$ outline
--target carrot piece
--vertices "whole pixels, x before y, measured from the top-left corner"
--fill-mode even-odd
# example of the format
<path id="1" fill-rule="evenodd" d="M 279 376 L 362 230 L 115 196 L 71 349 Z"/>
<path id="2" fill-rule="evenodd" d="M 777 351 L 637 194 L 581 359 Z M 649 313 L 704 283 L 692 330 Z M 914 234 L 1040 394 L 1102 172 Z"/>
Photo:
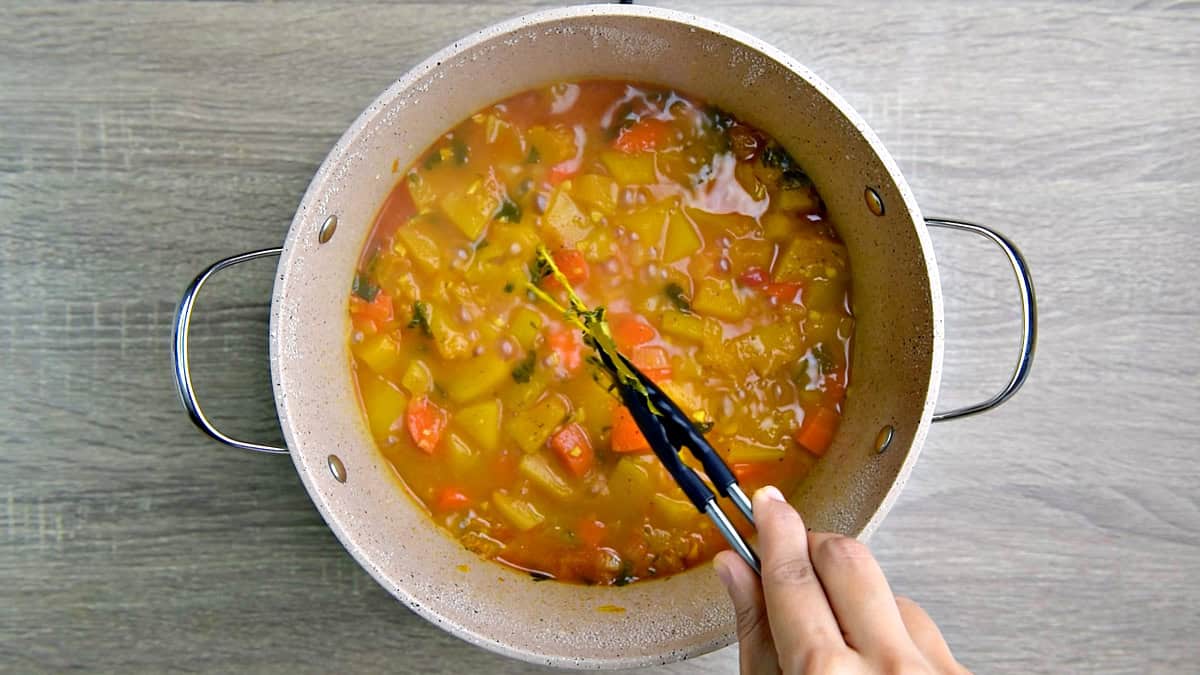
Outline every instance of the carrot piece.
<path id="1" fill-rule="evenodd" d="M 740 463 L 734 464 L 730 467 L 736 478 L 741 482 L 753 483 L 757 485 L 764 485 L 770 482 L 770 478 L 775 474 L 772 470 L 779 463 L 773 462 L 761 462 L 759 463 Z"/>
<path id="2" fill-rule="evenodd" d="M 642 433 L 628 408 L 620 406 L 614 410 L 611 438 L 612 451 L 619 453 L 645 453 L 651 450 L 649 443 Z"/>
<path id="3" fill-rule="evenodd" d="M 568 470 L 576 477 L 582 476 L 593 466 L 595 457 L 591 443 L 586 431 L 578 424 L 572 423 L 561 428 L 551 437 L 550 442 L 551 447 Z"/>
<path id="4" fill-rule="evenodd" d="M 751 267 L 738 277 L 742 284 L 751 287 L 756 287 L 765 284 L 769 278 L 769 274 L 760 267 Z"/>
<path id="5" fill-rule="evenodd" d="M 794 282 L 786 282 L 782 283 L 767 283 L 762 286 L 764 292 L 771 297 L 773 304 L 799 304 L 801 300 L 802 285 Z"/>
<path id="6" fill-rule="evenodd" d="M 633 350 L 631 359 L 635 366 L 655 382 L 671 378 L 672 371 L 669 359 L 665 349 L 657 346 L 639 346 Z"/>
<path id="7" fill-rule="evenodd" d="M 440 442 L 448 422 L 447 413 L 429 400 L 427 396 L 418 396 L 410 400 L 406 413 L 406 423 L 410 436 L 417 448 L 428 454 L 433 454 Z"/>
<path id="8" fill-rule="evenodd" d="M 590 516 L 584 518 L 577 524 L 576 532 L 580 539 L 587 545 L 594 548 L 599 546 L 603 542 L 606 532 L 606 524 Z"/>
<path id="9" fill-rule="evenodd" d="M 801 426 L 795 434 L 795 441 L 816 457 L 823 455 L 831 443 L 840 420 L 838 413 L 826 407 L 819 407 L 807 414 Z"/>
<path id="10" fill-rule="evenodd" d="M 558 358 L 558 364 L 568 373 L 572 373 L 579 369 L 582 364 L 582 343 L 574 330 L 570 328 L 565 328 L 561 330 L 550 331 L 547 336 L 547 344 L 549 348 Z"/>
<path id="11" fill-rule="evenodd" d="M 639 316 L 634 314 L 624 314 L 616 317 L 612 323 L 614 341 L 621 350 L 628 350 L 652 340 L 657 336 L 655 329 Z"/>
<path id="12" fill-rule="evenodd" d="M 646 118 L 623 130 L 614 142 L 614 147 L 624 153 L 633 153 L 654 150 L 666 144 L 669 139 L 671 128 L 670 124 L 662 120 L 651 118 Z"/>
<path id="13" fill-rule="evenodd" d="M 460 490 L 451 486 L 445 486 L 438 491 L 434 501 L 435 509 L 442 512 L 459 510 L 467 506 L 471 503 L 470 498 Z"/>
<path id="14" fill-rule="evenodd" d="M 575 249 L 560 249 L 552 254 L 554 263 L 572 285 L 585 283 L 590 276 L 588 263 L 583 253 Z M 547 281 L 552 285 L 559 285 L 556 277 L 552 276 Z"/>
<path id="15" fill-rule="evenodd" d="M 385 292 L 381 290 L 376 293 L 373 301 L 367 302 L 358 297 L 351 297 L 350 310 L 352 315 L 376 322 L 378 324 L 391 322 L 394 315 L 392 298 Z"/>

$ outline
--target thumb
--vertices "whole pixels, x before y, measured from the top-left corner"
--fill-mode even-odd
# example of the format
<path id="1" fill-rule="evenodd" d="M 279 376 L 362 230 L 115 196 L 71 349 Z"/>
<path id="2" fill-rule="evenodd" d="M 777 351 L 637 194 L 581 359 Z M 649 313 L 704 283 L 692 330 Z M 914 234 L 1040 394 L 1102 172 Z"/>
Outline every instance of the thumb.
<path id="1" fill-rule="evenodd" d="M 781 672 L 768 621 L 766 606 L 758 576 L 733 551 L 723 551 L 714 558 L 714 567 L 733 604 L 736 616 L 741 675 L 774 675 Z"/>

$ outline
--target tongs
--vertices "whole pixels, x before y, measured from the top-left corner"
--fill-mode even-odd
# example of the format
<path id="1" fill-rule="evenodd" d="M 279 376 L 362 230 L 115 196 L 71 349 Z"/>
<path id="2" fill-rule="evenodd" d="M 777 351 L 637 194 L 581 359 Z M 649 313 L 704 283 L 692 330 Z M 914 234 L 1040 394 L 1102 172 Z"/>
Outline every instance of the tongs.
<path id="1" fill-rule="evenodd" d="M 623 381 L 607 349 L 595 349 L 602 364 L 611 375 L 625 405 L 656 456 L 695 507 L 712 521 L 734 551 L 757 573 L 761 573 L 760 562 L 757 555 L 736 529 L 719 505 L 712 489 L 697 473 L 680 459 L 681 448 L 686 448 L 699 461 L 717 493 L 731 501 L 751 524 L 755 523 L 750 501 L 730 469 L 688 417 L 664 392 L 619 351 L 616 356 L 640 381 L 644 392 Z"/>

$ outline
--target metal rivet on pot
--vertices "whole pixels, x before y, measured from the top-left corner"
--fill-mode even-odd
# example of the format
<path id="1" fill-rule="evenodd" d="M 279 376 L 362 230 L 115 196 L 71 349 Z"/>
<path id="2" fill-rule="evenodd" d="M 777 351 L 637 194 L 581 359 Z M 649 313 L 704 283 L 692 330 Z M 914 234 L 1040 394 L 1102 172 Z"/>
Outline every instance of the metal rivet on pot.
<path id="1" fill-rule="evenodd" d="M 318 235 L 318 241 L 323 244 L 329 242 L 337 229 L 338 219 L 336 215 L 329 215 L 320 228 Z"/>
<path id="2" fill-rule="evenodd" d="M 878 454 L 884 452 L 890 445 L 894 436 L 894 428 L 890 425 L 885 425 L 878 433 L 875 440 L 875 450 Z"/>
<path id="3" fill-rule="evenodd" d="M 345 466 L 338 456 L 330 454 L 327 459 L 328 465 L 332 475 L 338 482 L 343 483 L 346 481 L 347 477 Z"/>
<path id="4" fill-rule="evenodd" d="M 885 207 L 881 197 L 875 189 L 867 187 L 864 193 L 864 198 L 869 209 L 875 216 L 883 216 L 885 211 Z"/>

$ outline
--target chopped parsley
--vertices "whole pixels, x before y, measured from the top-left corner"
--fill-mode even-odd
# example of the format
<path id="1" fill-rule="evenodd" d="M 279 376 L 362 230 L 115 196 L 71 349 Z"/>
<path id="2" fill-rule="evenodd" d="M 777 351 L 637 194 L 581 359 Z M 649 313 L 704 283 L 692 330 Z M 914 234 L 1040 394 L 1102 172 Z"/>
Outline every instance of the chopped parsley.
<path id="1" fill-rule="evenodd" d="M 355 276 L 352 285 L 352 293 L 357 296 L 368 302 L 373 302 L 380 289 L 379 286 L 373 283 L 365 273 L 360 273 Z"/>
<path id="2" fill-rule="evenodd" d="M 726 131 L 733 126 L 735 120 L 731 115 L 719 107 L 713 105 L 706 108 L 704 112 L 706 121 L 717 131 Z"/>
<path id="3" fill-rule="evenodd" d="M 530 350 L 525 357 L 512 371 L 512 377 L 515 382 L 523 384 L 528 383 L 531 379 L 536 366 L 536 351 Z"/>
<path id="4" fill-rule="evenodd" d="M 505 196 L 501 204 L 494 217 L 498 220 L 510 223 L 516 223 L 520 222 L 522 213 L 520 206 L 515 202 Z"/>
<path id="5" fill-rule="evenodd" d="M 798 168 L 794 168 L 784 171 L 780 179 L 780 185 L 784 190 L 805 189 L 812 185 L 811 180 L 804 171 Z"/>
<path id="6" fill-rule="evenodd" d="M 672 282 L 665 287 L 664 291 L 668 299 L 681 311 L 687 313 L 691 313 L 691 307 L 690 300 L 688 299 L 684 290 L 678 283 Z"/>
<path id="7" fill-rule="evenodd" d="M 827 349 L 824 343 L 820 343 L 813 348 L 812 353 L 815 360 L 822 375 L 828 374 L 832 372 L 834 368 L 832 356 Z"/>
<path id="8" fill-rule="evenodd" d="M 467 163 L 469 156 L 469 149 L 465 142 L 460 139 L 456 138 L 451 141 L 451 150 L 456 164 L 463 165 Z"/>
<path id="9" fill-rule="evenodd" d="M 528 153 L 524 161 L 529 164 L 536 164 L 540 162 L 541 157 L 540 153 L 536 147 L 531 145 Z"/>
<path id="10" fill-rule="evenodd" d="M 423 168 L 426 170 L 431 170 L 441 163 L 442 158 L 440 150 L 436 150 L 427 156 L 423 163 Z"/>
<path id="11" fill-rule="evenodd" d="M 427 337 L 432 337 L 432 333 L 430 321 L 429 307 L 427 303 L 420 301 L 414 301 L 412 308 L 412 317 L 408 324 L 408 328 L 419 328 Z"/>
<path id="12" fill-rule="evenodd" d="M 631 126 L 638 121 L 638 117 L 634 112 L 632 102 L 626 102 L 617 109 L 614 115 L 612 125 L 604 132 L 609 140 L 617 138 L 620 134 L 622 130 Z"/>

